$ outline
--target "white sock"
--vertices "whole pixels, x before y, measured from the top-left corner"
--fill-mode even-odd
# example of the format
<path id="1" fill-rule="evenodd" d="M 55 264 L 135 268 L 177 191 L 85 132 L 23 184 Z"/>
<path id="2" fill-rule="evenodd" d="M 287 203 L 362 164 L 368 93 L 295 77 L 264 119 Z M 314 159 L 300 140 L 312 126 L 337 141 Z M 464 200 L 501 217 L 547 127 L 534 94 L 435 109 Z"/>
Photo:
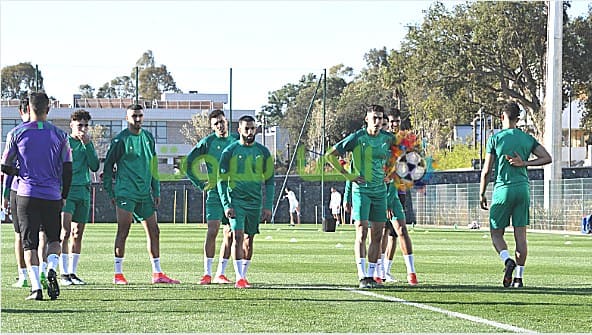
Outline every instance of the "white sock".
<path id="1" fill-rule="evenodd" d="M 65 253 L 62 253 L 60 256 L 59 266 L 60 270 L 60 274 L 69 274 L 68 259 L 69 261 L 69 254 Z"/>
<path id="2" fill-rule="evenodd" d="M 358 275 L 359 279 L 362 279 L 366 277 L 366 262 L 365 258 L 361 258 L 356 260 L 357 269 L 358 271 Z"/>
<path id="3" fill-rule="evenodd" d="M 246 278 L 247 272 L 249 266 L 251 261 L 249 260 L 243 259 L 242 265 L 243 265 L 242 275 Z"/>
<path id="4" fill-rule="evenodd" d="M 382 278 L 384 273 L 382 263 L 382 261 L 380 257 L 377 261 L 376 266 L 375 275 L 374 277 Z"/>
<path id="5" fill-rule="evenodd" d="M 505 261 L 510 258 L 509 252 L 507 250 L 504 250 L 500 251 L 499 255 L 502 260 L 504 263 L 505 265 Z"/>
<path id="6" fill-rule="evenodd" d="M 47 263 L 48 268 L 47 270 L 53 269 L 54 271 L 58 269 L 59 257 L 57 254 L 51 254 L 47 256 Z"/>
<path id="7" fill-rule="evenodd" d="M 386 260 L 385 270 L 385 274 L 389 275 L 390 277 L 391 273 L 391 270 L 393 261 L 391 260 Z"/>
<path id="8" fill-rule="evenodd" d="M 234 260 L 233 263 L 237 281 L 243 278 L 242 271 L 243 267 L 242 262 L 242 260 Z"/>
<path id="9" fill-rule="evenodd" d="M 226 258 L 221 258 L 219 261 L 218 267 L 217 269 L 216 276 L 225 275 L 225 271 L 228 261 L 228 259 Z"/>
<path id="10" fill-rule="evenodd" d="M 72 253 L 70 254 L 69 263 L 69 273 L 72 274 L 76 274 L 77 272 L 78 261 L 79 261 L 80 254 Z"/>
<path id="11" fill-rule="evenodd" d="M 377 264 L 378 263 L 373 263 L 369 262 L 368 265 L 368 269 L 367 276 L 372 278 L 375 277 L 375 272 Z"/>
<path id="12" fill-rule="evenodd" d="M 39 266 L 31 266 L 29 273 L 29 277 L 32 291 L 40 290 L 41 288 L 40 275 Z"/>
<path id="13" fill-rule="evenodd" d="M 211 275 L 212 266 L 214 258 L 209 258 L 206 256 L 204 256 L 204 274 L 212 276 Z"/>
<path id="14" fill-rule="evenodd" d="M 515 277 L 518 278 L 523 278 L 524 268 L 524 266 L 522 266 L 518 265 L 516 268 L 516 272 Z"/>
<path id="15" fill-rule="evenodd" d="M 160 263 L 160 259 L 158 258 L 151 258 L 152 268 L 153 273 L 160 273 L 162 272 Z"/>
<path id="16" fill-rule="evenodd" d="M 27 269 L 25 268 L 19 268 L 18 273 L 19 277 L 19 281 L 22 281 L 26 279 L 28 275 L 27 273 Z"/>
<path id="17" fill-rule="evenodd" d="M 48 266 L 47 262 L 42 262 L 40 268 L 40 273 L 48 274 L 47 273 L 47 264 Z"/>
<path id="18" fill-rule="evenodd" d="M 408 254 L 410 255 L 404 255 L 404 258 L 407 269 L 407 273 L 415 273 L 414 262 L 414 258 L 412 254 Z"/>
<path id="19" fill-rule="evenodd" d="M 117 274 L 122 274 L 122 267 L 124 259 L 123 257 L 115 257 L 114 260 L 114 273 Z"/>

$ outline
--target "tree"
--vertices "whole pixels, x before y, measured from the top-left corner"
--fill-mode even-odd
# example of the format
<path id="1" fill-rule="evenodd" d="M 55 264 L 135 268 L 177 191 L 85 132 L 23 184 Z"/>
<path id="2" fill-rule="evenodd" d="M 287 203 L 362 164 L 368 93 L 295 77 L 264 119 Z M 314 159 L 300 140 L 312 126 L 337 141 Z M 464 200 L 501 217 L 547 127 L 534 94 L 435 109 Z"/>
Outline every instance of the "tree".
<path id="1" fill-rule="evenodd" d="M 585 129 L 592 130 L 592 6 L 589 6 L 587 16 L 577 17 L 565 27 L 564 34 L 563 57 L 563 64 L 564 82 L 566 83 L 564 101 L 571 92 L 572 97 L 584 101 L 585 108 L 580 126 Z"/>
<path id="2" fill-rule="evenodd" d="M 99 88 L 97 94 L 97 98 L 131 98 L 135 97 L 135 86 L 133 82 L 130 77 L 126 76 L 121 76 L 113 79 Z"/>
<path id="3" fill-rule="evenodd" d="M 19 99 L 26 95 L 30 91 L 36 91 L 36 68 L 29 62 L 4 67 L 1 71 L 1 96 L 5 99 Z M 38 73 L 39 89 L 44 91 L 43 78 L 40 70 Z"/>
<path id="4" fill-rule="evenodd" d="M 99 158 L 105 157 L 111 140 L 107 135 L 107 127 L 100 125 L 94 125 L 89 128 L 89 136 L 95 147 L 97 154 Z"/>
<path id="5" fill-rule="evenodd" d="M 137 60 L 136 65 L 132 70 L 131 79 L 136 77 L 136 66 L 140 74 L 138 78 L 139 84 L 139 94 L 143 99 L 150 100 L 160 100 L 162 93 L 167 92 L 182 92 L 176 86 L 176 84 L 172 76 L 165 65 L 156 66 L 155 59 L 151 50 L 147 50 L 143 54 L 141 58 Z"/>
<path id="6" fill-rule="evenodd" d="M 211 133 L 211 127 L 209 121 L 207 112 L 200 114 L 194 114 L 188 122 L 182 125 L 180 132 L 185 137 L 186 143 L 194 145 L 198 143 L 200 139 Z"/>
<path id="7" fill-rule="evenodd" d="M 94 98 L 94 93 L 95 89 L 91 86 L 88 84 L 84 84 L 79 86 L 79 89 L 81 93 L 81 97 L 84 98 Z"/>
<path id="8" fill-rule="evenodd" d="M 458 5 L 450 12 L 439 2 L 431 6 L 421 26 L 411 28 L 403 45 L 403 51 L 408 61 L 405 71 L 406 79 L 404 85 L 412 112 L 423 116 L 422 120 L 450 120 L 449 125 L 460 121 L 467 122 L 482 105 L 488 112 L 494 112 L 500 99 L 513 99 L 524 107 L 538 137 L 542 137 L 544 114 L 542 110 L 542 99 L 544 95 L 547 9 L 544 2 L 476 2 L 471 4 Z"/>

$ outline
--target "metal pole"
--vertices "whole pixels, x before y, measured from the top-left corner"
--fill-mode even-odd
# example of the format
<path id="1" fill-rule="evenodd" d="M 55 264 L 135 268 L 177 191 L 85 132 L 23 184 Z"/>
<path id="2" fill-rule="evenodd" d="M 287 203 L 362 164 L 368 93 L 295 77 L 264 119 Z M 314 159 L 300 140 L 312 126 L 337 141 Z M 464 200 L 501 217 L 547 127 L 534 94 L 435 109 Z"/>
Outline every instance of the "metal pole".
<path id="1" fill-rule="evenodd" d="M 568 140 L 568 146 L 569 150 L 568 157 L 568 167 L 571 167 L 572 163 L 572 142 L 571 144 L 572 138 L 571 132 L 572 126 L 571 128 L 572 116 L 572 88 L 570 83 L 569 92 L 569 111 Z"/>
<path id="2" fill-rule="evenodd" d="M 544 207 L 546 210 L 553 209 L 560 207 L 560 201 L 555 201 L 561 198 L 561 190 L 559 186 L 559 182 L 562 178 L 561 126 L 562 76 L 562 46 L 563 24 L 563 1 L 551 1 L 547 3 L 549 7 L 548 13 L 547 36 L 547 54 L 545 102 L 545 117 L 544 144 L 553 158 L 553 162 L 544 167 Z"/>
<path id="3" fill-rule="evenodd" d="M 39 73 L 38 66 L 36 63 L 35 68 L 35 91 L 38 92 L 39 90 Z"/>
<path id="4" fill-rule="evenodd" d="M 325 141 L 326 119 L 326 107 L 327 85 L 327 71 L 328 70 L 324 69 L 323 76 L 323 95 L 322 112 L 322 116 L 321 149 L 322 156 L 320 157 L 321 167 L 321 217 L 324 222 L 325 219 L 324 191 L 324 181 L 325 159 Z"/>
<path id="5" fill-rule="evenodd" d="M 139 104 L 139 67 L 136 66 L 135 81 L 136 81 L 135 94 L 135 103 L 138 104 Z"/>
<path id="6" fill-rule="evenodd" d="M 176 224 L 176 216 L 177 198 L 177 192 L 175 189 L 174 193 L 173 206 L 173 224 Z"/>
<path id="7" fill-rule="evenodd" d="M 483 118 L 483 109 L 482 106 L 479 110 L 479 128 L 480 144 L 479 153 L 480 151 L 479 169 L 482 170 L 483 154 L 483 123 L 484 125 Z"/>
<path id="8" fill-rule="evenodd" d="M 232 123 L 233 119 L 232 114 L 232 77 L 233 77 L 232 72 L 232 68 L 230 68 L 229 75 L 229 133 L 233 132 L 232 131 Z"/>

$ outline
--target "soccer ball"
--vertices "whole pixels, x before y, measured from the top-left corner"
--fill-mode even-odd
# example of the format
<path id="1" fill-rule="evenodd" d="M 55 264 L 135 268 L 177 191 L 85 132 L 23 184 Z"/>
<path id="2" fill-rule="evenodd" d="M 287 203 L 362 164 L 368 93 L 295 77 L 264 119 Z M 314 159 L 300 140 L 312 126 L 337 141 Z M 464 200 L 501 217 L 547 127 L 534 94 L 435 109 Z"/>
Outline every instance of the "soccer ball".
<path id="1" fill-rule="evenodd" d="M 405 180 L 412 181 L 417 181 L 423 178 L 426 172 L 426 167 L 427 165 L 425 160 L 418 152 L 414 151 L 410 151 L 399 157 L 397 161 L 396 170 L 397 175 L 401 178 Z"/>

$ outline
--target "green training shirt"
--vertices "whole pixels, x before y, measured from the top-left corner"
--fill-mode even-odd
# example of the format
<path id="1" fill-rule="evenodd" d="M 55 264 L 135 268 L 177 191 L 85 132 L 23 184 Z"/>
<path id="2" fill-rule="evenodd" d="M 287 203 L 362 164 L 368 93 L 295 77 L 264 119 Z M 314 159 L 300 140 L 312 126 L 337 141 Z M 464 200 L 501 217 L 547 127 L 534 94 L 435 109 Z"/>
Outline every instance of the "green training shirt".
<path id="1" fill-rule="evenodd" d="M 87 143 L 86 145 L 81 141 L 70 136 L 68 138 L 72 153 L 73 164 L 72 179 L 72 186 L 82 186 L 89 185 L 91 181 L 89 169 L 95 173 L 99 167 L 99 158 L 92 142 Z"/>
<path id="2" fill-rule="evenodd" d="M 353 190 L 359 189 L 367 191 L 386 190 L 384 182 L 385 173 L 384 167 L 390 156 L 390 149 L 395 140 L 395 136 L 391 133 L 380 130 L 377 135 L 371 136 L 366 129 L 361 129 L 353 133 L 334 145 L 334 149 L 342 156 L 347 152 L 352 152 L 352 172 L 364 177 L 367 182 L 363 184 L 353 183 Z"/>
<path id="3" fill-rule="evenodd" d="M 266 147 L 256 142 L 249 146 L 243 145 L 237 141 L 228 146 L 222 153 L 220 160 L 218 190 L 222 204 L 225 210 L 229 208 L 234 207 L 253 209 L 263 208 L 271 210 L 273 205 L 274 190 L 274 163 L 269 151 Z M 263 182 L 265 186 L 265 201 L 262 206 L 263 196 L 261 186 Z"/>
<path id="4" fill-rule="evenodd" d="M 518 154 L 522 160 L 527 161 L 530 155 L 539 144 L 535 138 L 519 129 L 513 128 L 502 130 L 488 139 L 486 151 L 492 155 L 494 160 L 495 178 L 494 187 L 527 184 L 529 183 L 526 167 L 521 167 L 511 166 L 505 156 L 507 155 L 514 156 Z"/>
<path id="5" fill-rule="evenodd" d="M 188 155 L 186 161 L 186 175 L 195 187 L 202 190 L 206 187 L 206 182 L 213 188 L 208 192 L 208 196 L 219 196 L 216 187 L 216 180 L 219 167 L 219 161 L 223 150 L 237 140 L 237 134 L 233 134 L 223 138 L 218 137 L 216 133 L 212 133 L 201 139 L 191 151 Z M 205 162 L 207 169 L 207 176 L 203 176 L 200 170 L 201 161 Z"/>
<path id="6" fill-rule="evenodd" d="M 104 169 L 103 186 L 111 198 L 119 197 L 137 199 L 143 199 L 150 196 L 151 192 L 154 197 L 160 197 L 160 184 L 158 178 L 158 163 L 155 148 L 155 142 L 152 134 L 142 128 L 139 134 L 134 134 L 127 129 L 123 129 L 112 141 L 105 160 Z M 115 191 L 112 186 L 113 167 L 116 166 L 117 170 L 115 174 Z"/>

